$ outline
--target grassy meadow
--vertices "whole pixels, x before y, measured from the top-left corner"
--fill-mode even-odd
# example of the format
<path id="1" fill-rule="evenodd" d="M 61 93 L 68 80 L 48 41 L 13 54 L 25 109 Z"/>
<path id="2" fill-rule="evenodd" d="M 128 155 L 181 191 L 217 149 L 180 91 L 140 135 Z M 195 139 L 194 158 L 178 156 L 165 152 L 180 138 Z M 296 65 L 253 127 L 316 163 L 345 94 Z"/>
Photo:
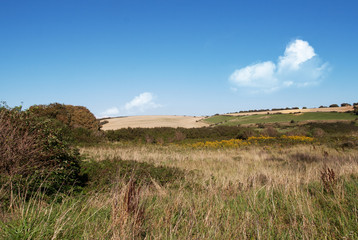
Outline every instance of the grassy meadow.
<path id="1" fill-rule="evenodd" d="M 52 186 L 47 183 L 54 178 L 42 177 L 39 185 L 33 185 L 31 175 L 24 179 L 17 174 L 13 175 L 2 172 L 0 194 L 1 201 L 0 224 L 0 239 L 358 239 L 358 122 L 352 121 L 335 123 L 319 122 L 307 124 L 274 125 L 270 124 L 255 128 L 223 127 L 209 127 L 198 129 L 163 128 L 153 129 L 131 129 L 92 133 L 85 131 L 63 131 L 62 139 L 69 134 L 76 139 L 73 144 L 77 150 L 78 164 L 77 182 L 66 182 L 69 187 L 55 185 L 56 191 L 47 191 Z M 58 169 L 69 167 L 71 163 L 66 158 L 65 164 Z M 55 178 L 63 172 L 55 170 Z M 60 145 L 61 150 L 68 145 Z"/>
<path id="2" fill-rule="evenodd" d="M 319 121 L 344 121 L 355 120 L 358 116 L 352 113 L 330 112 L 306 112 L 308 113 L 290 114 L 261 114 L 241 116 L 219 115 L 210 117 L 204 120 L 204 122 L 211 124 L 231 126 L 242 124 L 272 123 L 279 123 L 295 121 L 296 122 Z"/>

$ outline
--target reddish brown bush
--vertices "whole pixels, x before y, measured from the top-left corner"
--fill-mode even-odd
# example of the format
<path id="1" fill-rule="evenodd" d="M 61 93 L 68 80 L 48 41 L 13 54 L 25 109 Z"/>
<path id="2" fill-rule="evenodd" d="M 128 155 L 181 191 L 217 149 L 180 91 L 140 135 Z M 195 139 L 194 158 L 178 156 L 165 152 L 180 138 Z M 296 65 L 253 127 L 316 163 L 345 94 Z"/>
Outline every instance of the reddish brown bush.
<path id="1" fill-rule="evenodd" d="M 100 126 L 99 122 L 95 117 L 86 107 L 80 106 L 67 105 L 56 103 L 46 105 L 37 105 L 29 107 L 29 111 L 38 116 L 41 117 L 56 119 L 59 121 L 72 128 L 83 128 L 93 130 L 99 130 Z"/>

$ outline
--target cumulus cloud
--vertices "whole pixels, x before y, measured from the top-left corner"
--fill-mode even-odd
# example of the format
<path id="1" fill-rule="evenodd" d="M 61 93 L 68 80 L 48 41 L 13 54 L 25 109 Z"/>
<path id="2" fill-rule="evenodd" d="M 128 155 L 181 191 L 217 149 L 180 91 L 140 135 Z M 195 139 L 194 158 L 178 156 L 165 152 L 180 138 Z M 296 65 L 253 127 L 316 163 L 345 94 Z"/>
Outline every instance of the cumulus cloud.
<path id="1" fill-rule="evenodd" d="M 286 69 L 287 70 L 291 70 L 296 71 L 300 69 L 300 65 L 316 56 L 316 54 L 314 51 L 313 47 L 310 46 L 308 42 L 298 39 L 297 39 L 286 47 L 286 49 L 284 55 L 279 57 L 278 68 L 279 72 Z"/>
<path id="2" fill-rule="evenodd" d="M 144 92 L 135 97 L 130 101 L 123 105 L 119 108 L 115 107 L 110 108 L 99 114 L 98 118 L 115 117 L 119 116 L 119 114 L 123 115 L 132 114 L 139 112 L 144 112 L 144 111 L 157 108 L 162 107 L 162 105 L 155 103 L 155 97 L 152 93 L 148 92 Z"/>
<path id="3" fill-rule="evenodd" d="M 313 47 L 306 41 L 296 39 L 287 46 L 283 55 L 278 58 L 277 64 L 271 61 L 262 62 L 247 66 L 243 68 L 234 71 L 229 78 L 229 81 L 237 87 L 244 87 L 254 89 L 257 91 L 271 92 L 282 88 L 295 86 L 298 87 L 303 87 L 318 84 L 322 79 L 328 68 L 328 64 L 322 62 L 315 52 Z"/>
<path id="4" fill-rule="evenodd" d="M 125 110 L 130 111 L 134 111 L 138 110 L 142 112 L 146 110 L 160 107 L 162 106 L 154 102 L 154 97 L 152 93 L 148 92 L 144 92 L 137 96 L 132 100 L 129 102 L 125 104 Z"/>
<path id="5" fill-rule="evenodd" d="M 264 85 L 267 87 L 272 86 L 276 84 L 277 80 L 275 77 L 276 65 L 273 63 L 269 61 L 267 62 L 259 63 L 242 68 L 237 70 L 230 76 L 230 80 L 234 83 L 239 86 L 248 87 L 261 87 Z"/>

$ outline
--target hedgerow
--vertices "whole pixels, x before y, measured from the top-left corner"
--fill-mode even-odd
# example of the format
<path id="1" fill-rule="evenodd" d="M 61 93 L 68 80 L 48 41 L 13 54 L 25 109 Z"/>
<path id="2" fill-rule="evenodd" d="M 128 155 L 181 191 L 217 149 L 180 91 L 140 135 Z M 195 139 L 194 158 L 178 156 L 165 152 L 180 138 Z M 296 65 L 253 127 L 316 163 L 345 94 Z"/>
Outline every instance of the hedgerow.
<path id="1" fill-rule="evenodd" d="M 0 106 L 0 182 L 5 193 L 0 196 L 6 198 L 6 194 L 7 190 L 15 191 L 23 191 L 26 187 L 26 191 L 33 191 L 42 190 L 49 194 L 61 191 L 66 191 L 71 187 L 79 183 L 80 175 L 79 154 L 77 149 L 71 147 L 67 129 L 57 122 L 50 119 L 43 120 L 28 111 L 22 111 L 18 108 L 9 108 L 5 106 Z"/>

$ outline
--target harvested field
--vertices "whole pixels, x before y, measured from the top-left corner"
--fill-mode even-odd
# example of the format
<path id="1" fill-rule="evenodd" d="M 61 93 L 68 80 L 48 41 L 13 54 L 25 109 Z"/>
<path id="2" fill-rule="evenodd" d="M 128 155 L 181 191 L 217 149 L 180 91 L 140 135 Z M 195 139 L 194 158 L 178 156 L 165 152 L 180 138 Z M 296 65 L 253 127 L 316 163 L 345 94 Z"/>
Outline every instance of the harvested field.
<path id="1" fill-rule="evenodd" d="M 161 116 L 161 115 L 156 116 L 152 115 L 150 116 L 135 116 L 114 118 L 106 119 L 101 121 L 108 121 L 108 123 L 104 124 L 102 128 L 104 130 L 114 130 L 122 128 L 127 128 L 129 127 L 134 128 L 139 127 L 143 128 L 166 127 L 173 127 L 194 128 L 199 127 L 208 126 L 209 124 L 202 122 L 203 117 L 181 116 L 171 116 L 165 115 Z"/>

